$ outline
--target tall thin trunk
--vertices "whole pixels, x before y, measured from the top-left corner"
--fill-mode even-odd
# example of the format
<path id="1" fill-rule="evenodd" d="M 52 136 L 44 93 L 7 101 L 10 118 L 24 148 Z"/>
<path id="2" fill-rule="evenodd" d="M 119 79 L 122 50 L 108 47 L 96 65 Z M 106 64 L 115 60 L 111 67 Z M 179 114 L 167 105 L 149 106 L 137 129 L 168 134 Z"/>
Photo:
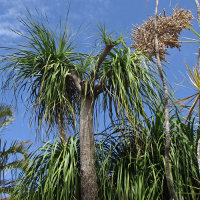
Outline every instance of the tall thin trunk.
<path id="1" fill-rule="evenodd" d="M 170 167 L 169 162 L 170 144 L 170 130 L 169 117 L 168 98 L 168 89 L 166 81 L 164 76 L 163 69 L 161 64 L 159 52 L 158 33 L 157 23 L 158 9 L 159 0 L 156 0 L 155 19 L 155 40 L 156 56 L 158 68 L 161 80 L 163 85 L 164 95 L 164 101 L 165 119 L 165 135 L 166 139 L 165 150 L 165 158 L 166 174 L 167 182 L 171 193 L 174 199 L 174 200 L 178 200 L 178 198 L 175 190 L 174 185 L 171 178 Z"/>
<path id="2" fill-rule="evenodd" d="M 199 138 L 197 145 L 197 159 L 198 163 L 199 175 L 200 177 L 200 140 Z"/>
<path id="3" fill-rule="evenodd" d="M 199 177 L 200 175 L 200 139 L 198 140 L 197 149 L 197 157 L 198 163 L 199 173 Z M 197 19 L 200 27 L 200 5 L 198 0 L 195 0 L 196 5 L 197 9 L 197 14 L 198 18 Z M 198 56 L 198 63 L 199 71 L 198 71 L 200 74 L 200 49 L 199 47 Z M 199 126 L 200 124 L 200 112 L 199 114 Z M 199 109 L 200 107 L 200 101 L 199 103 Z"/>
<path id="4" fill-rule="evenodd" d="M 200 175 L 200 140 L 199 138 L 197 145 L 197 157 L 198 163 L 199 173 L 199 177 Z M 198 56 L 198 66 L 199 68 L 198 73 L 200 73 L 200 49 L 199 47 Z M 200 24 L 200 17 L 198 12 L 198 21 Z M 199 127 L 200 125 L 200 112 L 199 114 Z M 200 108 L 200 99 L 199 101 L 199 110 Z"/>
<path id="5" fill-rule="evenodd" d="M 92 97 L 88 95 L 87 97 L 82 97 L 81 101 L 80 122 L 80 130 L 79 134 L 80 140 L 80 161 L 81 167 L 80 165 L 81 173 L 81 200 L 96 200 L 98 197 L 98 190 L 96 173 L 95 162 L 94 138 L 93 127 L 93 119 L 94 101 Z"/>
<path id="6" fill-rule="evenodd" d="M 94 84 L 98 74 L 100 66 L 115 44 L 114 45 L 110 39 L 106 44 L 105 48 L 101 53 L 98 60 L 94 70 L 92 70 L 90 74 L 90 78 L 87 90 L 86 92 L 86 87 L 85 83 L 81 82 L 80 78 L 77 73 L 73 72 L 67 74 L 73 79 L 73 80 L 76 87 L 79 93 L 82 94 L 87 94 L 86 97 L 83 95 L 81 99 L 80 123 L 80 130 L 79 134 L 80 144 L 80 159 L 81 181 L 81 200 L 97 200 L 98 196 L 98 190 L 96 170 L 95 163 L 95 154 L 94 139 L 93 118 L 93 114 L 95 97 L 93 96 L 98 96 L 103 90 L 102 79 L 101 77 L 99 82 L 96 86 Z"/>

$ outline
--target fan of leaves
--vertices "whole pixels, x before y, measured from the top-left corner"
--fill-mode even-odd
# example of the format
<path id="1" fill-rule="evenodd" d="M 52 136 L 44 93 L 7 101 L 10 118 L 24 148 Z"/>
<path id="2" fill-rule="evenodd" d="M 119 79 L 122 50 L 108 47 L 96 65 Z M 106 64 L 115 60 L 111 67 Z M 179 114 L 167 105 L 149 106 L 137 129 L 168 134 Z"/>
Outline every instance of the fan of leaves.
<path id="1" fill-rule="evenodd" d="M 164 56 L 169 53 L 167 53 L 167 47 L 180 49 L 180 44 L 177 43 L 179 35 L 183 29 L 188 29 L 187 25 L 191 25 L 191 20 L 193 17 L 190 10 L 178 9 L 176 6 L 176 9 L 173 9 L 174 13 L 173 15 L 167 17 L 164 10 L 163 16 L 162 14 L 158 15 L 157 17 L 158 31 L 159 53 L 161 61 L 166 61 L 166 57 Z M 151 17 L 148 17 L 149 20 L 144 22 L 141 26 L 137 25 L 132 29 L 131 38 L 134 42 L 131 47 L 144 52 L 148 53 L 151 57 L 156 56 L 155 41 L 155 18 Z"/>
<path id="2" fill-rule="evenodd" d="M 192 113 L 197 103 L 198 105 L 199 103 L 199 120 L 200 118 L 200 92 L 199 94 L 200 88 L 200 76 L 198 67 L 193 67 L 193 73 L 191 70 L 187 65 L 188 73 L 189 71 L 188 78 L 189 76 L 189 81 L 194 88 L 198 92 L 190 96 L 176 101 L 169 105 L 170 106 L 178 103 L 187 101 L 188 99 L 188 101 L 183 108 L 187 106 L 187 105 L 193 101 L 193 103 L 191 107 L 190 108 L 189 113 L 185 122 L 186 123 L 191 116 Z"/>

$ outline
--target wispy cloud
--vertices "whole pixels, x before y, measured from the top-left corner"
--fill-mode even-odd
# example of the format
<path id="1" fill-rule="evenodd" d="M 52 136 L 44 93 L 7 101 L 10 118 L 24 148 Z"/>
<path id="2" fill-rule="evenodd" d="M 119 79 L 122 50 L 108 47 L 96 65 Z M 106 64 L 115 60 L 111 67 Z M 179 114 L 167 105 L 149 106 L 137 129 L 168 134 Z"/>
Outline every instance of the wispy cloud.
<path id="1" fill-rule="evenodd" d="M 30 0 L 16 0 L 14 1 L 0 0 L 1 5 L 0 12 L 0 35 L 4 43 L 5 42 L 7 41 L 5 40 L 16 39 L 17 35 L 10 29 L 14 29 L 21 30 L 21 26 L 18 20 L 19 17 L 23 17 L 23 16 L 25 13 L 25 8 L 34 9 L 38 7 L 41 11 L 46 11 L 48 10 L 48 6 L 44 4 L 41 5 L 41 1 L 37 0 L 32 0 L 30 3 Z"/>
<path id="2" fill-rule="evenodd" d="M 57 1 L 53 0 L 42 0 L 44 1 L 38 0 L 15 0 L 11 1 L 5 0 L 0 0 L 1 7 L 0 10 L 0 35 L 3 40 L 4 41 L 12 39 L 16 39 L 17 35 L 14 34 L 10 29 L 12 28 L 20 30 L 22 28 L 18 20 L 19 17 L 23 17 L 25 13 L 25 9 L 26 7 L 30 10 L 33 15 L 36 14 L 35 9 L 38 9 L 40 13 L 45 13 L 54 21 L 60 17 L 58 16 L 66 16 L 67 12 L 67 8 L 68 10 L 70 4 L 70 18 L 72 23 L 79 26 L 84 23 L 89 24 L 95 24 L 99 20 L 104 20 L 106 17 L 106 13 L 108 13 L 110 8 L 109 8 L 111 0 L 61 0 Z"/>
<path id="3" fill-rule="evenodd" d="M 0 21 L 0 35 L 1 39 L 5 40 L 4 41 L 8 39 L 15 38 L 18 36 L 11 30 L 13 27 L 15 27 L 15 29 L 19 29 L 19 24 L 16 23 L 15 26 L 12 26 L 14 25 L 10 23 L 5 21 Z"/>
<path id="4" fill-rule="evenodd" d="M 110 0 L 76 0 L 72 2 L 72 6 L 75 1 L 79 7 L 78 9 L 76 5 L 76 8 L 74 10 L 76 9 L 80 11 L 79 12 L 75 12 L 82 18 L 88 19 L 90 20 L 98 17 L 100 18 L 108 11 L 110 3 Z"/>

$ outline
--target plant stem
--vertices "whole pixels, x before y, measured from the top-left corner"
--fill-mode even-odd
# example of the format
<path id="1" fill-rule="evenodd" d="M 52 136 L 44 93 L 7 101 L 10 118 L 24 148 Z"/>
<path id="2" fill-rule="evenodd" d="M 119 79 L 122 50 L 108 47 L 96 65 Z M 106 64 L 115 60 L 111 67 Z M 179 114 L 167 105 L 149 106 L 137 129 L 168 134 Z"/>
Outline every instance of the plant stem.
<path id="1" fill-rule="evenodd" d="M 166 139 L 165 150 L 165 158 L 166 174 L 167 182 L 171 193 L 174 199 L 174 200 L 178 200 L 178 198 L 172 181 L 171 177 L 169 161 L 170 145 L 170 134 L 169 117 L 168 98 L 168 89 L 166 81 L 164 75 L 163 69 L 161 64 L 159 52 L 158 33 L 157 24 L 158 10 L 159 0 L 156 0 L 155 19 L 155 42 L 156 54 L 157 64 L 161 80 L 163 85 L 164 95 L 164 101 L 165 119 L 165 135 Z"/>
<path id="2" fill-rule="evenodd" d="M 197 158 L 198 162 L 199 174 L 200 176 L 200 139 L 198 140 L 197 149 Z M 198 0 L 195 0 L 196 5 L 197 9 L 197 13 L 199 26 L 200 26 L 200 5 Z M 200 73 L 200 49 L 199 47 L 198 54 L 198 64 L 199 70 L 198 68 L 198 73 Z M 199 114 L 199 126 L 200 124 L 200 112 Z M 199 111 L 200 109 L 200 99 L 199 101 Z"/>

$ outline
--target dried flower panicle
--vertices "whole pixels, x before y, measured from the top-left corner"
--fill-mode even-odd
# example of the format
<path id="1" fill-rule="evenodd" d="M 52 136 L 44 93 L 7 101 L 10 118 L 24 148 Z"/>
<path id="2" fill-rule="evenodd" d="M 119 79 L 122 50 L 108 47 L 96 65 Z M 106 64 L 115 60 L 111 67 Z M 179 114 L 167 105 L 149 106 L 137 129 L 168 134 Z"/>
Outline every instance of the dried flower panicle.
<path id="1" fill-rule="evenodd" d="M 167 49 L 168 47 L 172 48 L 176 48 L 180 50 L 180 45 L 176 42 L 174 41 L 178 41 L 178 38 L 180 34 L 183 29 L 187 29 L 187 26 L 185 24 L 191 25 L 191 20 L 193 17 L 191 11 L 182 9 L 176 9 L 178 8 L 174 9 L 174 14 L 171 16 L 166 17 L 165 13 L 164 11 L 163 17 L 161 14 L 157 16 L 158 39 L 159 47 L 159 53 L 161 61 L 166 61 Z M 150 20 L 144 22 L 141 26 L 137 25 L 133 29 L 131 34 L 132 38 L 130 39 L 134 40 L 134 42 L 131 46 L 131 48 L 145 52 L 151 57 L 156 56 L 155 41 L 155 18 L 149 17 L 147 18 Z"/>

